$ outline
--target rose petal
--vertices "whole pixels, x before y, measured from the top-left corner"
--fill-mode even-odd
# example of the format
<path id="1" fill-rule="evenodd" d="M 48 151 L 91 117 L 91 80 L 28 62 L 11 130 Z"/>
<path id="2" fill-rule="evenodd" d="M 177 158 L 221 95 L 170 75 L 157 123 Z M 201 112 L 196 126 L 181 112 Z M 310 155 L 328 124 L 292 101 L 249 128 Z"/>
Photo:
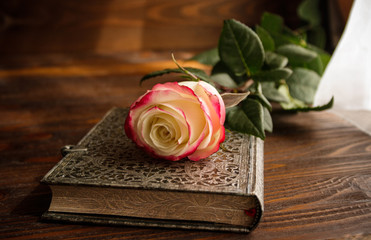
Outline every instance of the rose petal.
<path id="1" fill-rule="evenodd" d="M 220 135 L 217 131 L 219 131 L 222 121 L 219 116 L 220 112 L 220 107 L 219 100 L 217 96 L 213 95 L 204 88 L 200 83 L 196 82 L 183 82 L 179 84 L 184 84 L 192 88 L 195 93 L 198 97 L 201 103 L 201 106 L 205 113 L 205 117 L 208 121 L 208 130 L 206 135 L 203 141 L 195 152 L 205 152 L 207 153 L 211 151 L 208 149 L 214 149 L 214 142 L 219 139 L 214 139 Z M 219 97 L 219 94 L 214 88 L 215 92 Z M 201 155 L 207 155 L 206 153 Z M 208 86 L 210 85 L 205 85 Z"/>
<path id="2" fill-rule="evenodd" d="M 217 151 L 220 143 L 224 140 L 224 132 L 225 108 L 224 103 L 216 89 L 204 82 L 184 82 L 180 83 L 172 82 L 173 83 L 158 84 L 154 86 L 152 90 L 148 91 L 132 104 L 127 118 L 125 122 L 125 131 L 129 138 L 155 156 L 161 157 L 170 160 L 178 160 L 187 156 L 192 160 L 197 160 L 204 158 Z"/>
<path id="3" fill-rule="evenodd" d="M 218 132 L 213 136 L 213 139 L 212 144 L 211 144 L 206 148 L 202 149 L 202 151 L 196 151 L 187 157 L 191 160 L 194 161 L 198 161 L 205 158 L 218 151 L 219 149 L 220 144 L 225 140 L 225 130 L 223 125 Z"/>

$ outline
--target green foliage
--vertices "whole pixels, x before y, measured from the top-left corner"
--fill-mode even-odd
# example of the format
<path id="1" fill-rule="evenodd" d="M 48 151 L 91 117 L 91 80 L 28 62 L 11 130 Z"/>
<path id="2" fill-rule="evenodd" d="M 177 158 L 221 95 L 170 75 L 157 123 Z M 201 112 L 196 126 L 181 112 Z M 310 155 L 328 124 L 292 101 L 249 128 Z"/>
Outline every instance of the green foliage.
<path id="1" fill-rule="evenodd" d="M 266 31 L 263 27 L 257 26 L 256 27 L 256 32 L 258 35 L 262 43 L 263 47 L 266 52 L 269 51 L 274 51 L 275 49 L 275 44 L 273 39 L 267 30 Z"/>
<path id="2" fill-rule="evenodd" d="M 267 108 L 263 108 L 264 120 L 264 130 L 270 132 L 274 131 L 273 130 L 273 123 L 272 118 L 268 109 Z"/>
<path id="3" fill-rule="evenodd" d="M 259 101 L 249 98 L 240 103 L 241 105 L 227 109 L 226 123 L 228 128 L 244 133 L 251 134 L 260 137 L 261 139 L 265 139 L 264 126 L 265 126 L 264 119 L 264 110 L 262 105 Z"/>
<path id="4" fill-rule="evenodd" d="M 263 14 L 261 21 L 261 27 L 270 33 L 280 33 L 283 31 L 284 25 L 284 21 L 282 17 L 277 15 L 268 13 L 267 12 Z"/>
<path id="5" fill-rule="evenodd" d="M 288 68 L 278 68 L 274 69 L 271 69 L 263 71 L 257 72 L 257 73 L 252 75 L 251 77 L 256 81 L 278 81 L 282 79 L 286 79 L 292 74 L 292 70 Z"/>
<path id="6" fill-rule="evenodd" d="M 235 20 L 231 19 L 232 20 L 225 20 L 221 35 L 219 39 L 218 49 L 220 58 L 223 63 L 235 74 L 239 76 L 246 74 L 248 75 L 256 72 L 260 69 L 263 64 L 264 60 L 264 51 L 263 46 L 257 34 L 251 29 L 245 25 Z"/>
<path id="7" fill-rule="evenodd" d="M 220 61 L 219 55 L 218 52 L 218 48 L 214 48 L 209 50 L 194 56 L 189 60 L 194 60 L 206 65 L 210 65 L 213 66 Z"/>
<path id="8" fill-rule="evenodd" d="M 245 75 L 238 76 L 232 70 L 231 71 L 223 61 L 219 61 L 213 68 L 212 70 L 211 79 L 215 79 L 216 76 L 222 74 L 227 75 L 225 80 L 227 80 L 228 77 L 232 82 L 233 80 L 234 84 L 238 86 L 238 85 L 243 84 L 246 80 L 246 79 Z M 225 83 L 223 79 L 220 79 L 219 83 L 223 86 L 225 86 Z"/>
<path id="9" fill-rule="evenodd" d="M 288 103 L 289 101 L 289 99 L 287 95 L 281 93 L 278 89 L 281 84 L 282 83 L 268 82 L 262 82 L 261 84 L 262 88 L 262 92 L 264 96 L 271 101 L 275 102 L 284 103 Z"/>
<path id="10" fill-rule="evenodd" d="M 192 74 L 198 78 L 199 79 L 208 82 L 210 82 L 210 78 L 209 77 L 203 70 L 195 68 L 187 67 L 186 67 L 183 69 L 178 68 L 159 70 L 160 71 L 155 71 L 146 75 L 141 78 L 140 83 L 151 78 L 157 77 L 161 76 L 165 74 L 176 73 L 183 73 L 182 77 L 183 77 L 189 80 L 196 80 L 198 79 L 194 79 L 191 74 Z"/>
<path id="11" fill-rule="evenodd" d="M 300 32 L 305 33 L 308 42 L 317 46 L 324 49 L 326 42 L 326 35 L 324 30 L 321 24 L 321 12 L 319 7 L 322 1 L 319 0 L 304 0 L 299 6 L 297 10 L 298 15 L 303 21 L 307 23 L 307 24 L 297 30 Z"/>
<path id="12" fill-rule="evenodd" d="M 276 51 L 277 53 L 286 57 L 287 57 L 291 65 L 295 65 L 300 64 L 307 63 L 317 57 L 317 53 L 313 51 L 294 44 L 287 44 L 280 46 Z"/>
<path id="13" fill-rule="evenodd" d="M 304 0 L 299 6 L 297 11 L 299 16 L 304 20 L 306 20 L 309 24 L 313 26 L 317 26 L 320 25 L 321 21 L 321 14 L 318 8 L 319 0 Z"/>
<path id="14" fill-rule="evenodd" d="M 320 76 L 315 72 L 311 70 L 303 68 L 295 68 L 291 76 L 286 81 L 289 88 L 290 95 L 294 98 L 295 98 L 308 104 L 312 104 L 318 85 L 320 81 Z"/>
<path id="15" fill-rule="evenodd" d="M 279 54 L 270 51 L 266 51 L 265 54 L 265 63 L 269 69 L 274 69 L 279 68 L 277 69 L 284 68 L 288 63 L 288 58 Z"/>
<path id="16" fill-rule="evenodd" d="M 314 107 L 311 105 L 321 77 L 329 61 L 331 56 L 319 47 L 311 44 L 306 41 L 307 32 L 302 29 L 294 31 L 285 26 L 282 17 L 269 13 L 264 13 L 261 20 L 261 24 L 255 27 L 255 31 L 237 20 L 225 20 L 217 48 L 202 53 L 192 58 L 205 64 L 212 66 L 211 76 L 207 76 L 204 72 L 191 68 L 183 68 L 178 65 L 179 69 L 167 69 L 144 76 L 142 80 L 168 73 L 182 73 L 189 77 L 209 81 L 220 87 L 220 91 L 232 92 L 250 92 L 249 96 L 236 106 L 227 109 L 226 126 L 231 129 L 256 136 L 265 139 L 265 131 L 273 131 L 273 125 L 270 113 L 272 109 L 270 101 L 278 102 L 284 110 L 291 112 L 310 111 L 321 111 L 332 107 L 333 99 L 323 106 Z M 310 26 L 318 27 L 320 22 L 314 6 L 318 6 L 318 1 L 307 0 L 303 2 L 298 11 L 303 20 L 308 21 Z M 308 28 L 311 32 L 313 28 Z"/>

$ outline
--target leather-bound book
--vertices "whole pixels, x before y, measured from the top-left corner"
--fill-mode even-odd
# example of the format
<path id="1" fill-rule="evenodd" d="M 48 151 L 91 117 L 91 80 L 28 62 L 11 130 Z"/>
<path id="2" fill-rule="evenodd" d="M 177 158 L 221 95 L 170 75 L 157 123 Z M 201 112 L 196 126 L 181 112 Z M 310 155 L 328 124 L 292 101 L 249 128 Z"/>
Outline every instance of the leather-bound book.
<path id="1" fill-rule="evenodd" d="M 125 136 L 124 124 L 128 109 L 122 108 L 113 108 L 77 145 L 68 148 L 60 162 L 45 175 L 41 182 L 49 185 L 52 191 L 52 198 L 50 206 L 47 212 L 42 215 L 43 219 L 73 222 L 120 225 L 157 227 L 248 232 L 256 227 L 263 213 L 263 141 L 254 137 L 226 130 L 226 138 L 217 152 L 206 158 L 196 162 L 185 159 L 178 161 L 171 161 L 152 158 Z"/>

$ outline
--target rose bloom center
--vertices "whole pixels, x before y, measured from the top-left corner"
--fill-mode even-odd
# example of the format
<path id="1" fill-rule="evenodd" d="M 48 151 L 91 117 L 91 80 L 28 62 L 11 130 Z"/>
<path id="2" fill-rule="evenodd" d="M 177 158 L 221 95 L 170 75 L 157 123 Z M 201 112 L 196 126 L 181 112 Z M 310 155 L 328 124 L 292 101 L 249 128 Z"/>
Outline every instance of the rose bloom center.
<path id="1" fill-rule="evenodd" d="M 172 138 L 170 131 L 164 126 L 158 126 L 160 127 L 156 127 L 154 130 L 156 133 L 155 134 L 162 138 L 165 141 L 171 140 L 171 136 Z"/>
<path id="2" fill-rule="evenodd" d="M 175 127 L 176 129 L 177 125 L 173 118 L 166 116 L 169 118 L 158 117 L 154 117 L 152 122 L 150 131 L 149 136 L 152 142 L 158 147 L 162 148 L 162 149 L 173 146 L 174 144 L 178 142 L 176 138 L 179 133 L 177 135 L 177 130 L 173 128 Z"/>

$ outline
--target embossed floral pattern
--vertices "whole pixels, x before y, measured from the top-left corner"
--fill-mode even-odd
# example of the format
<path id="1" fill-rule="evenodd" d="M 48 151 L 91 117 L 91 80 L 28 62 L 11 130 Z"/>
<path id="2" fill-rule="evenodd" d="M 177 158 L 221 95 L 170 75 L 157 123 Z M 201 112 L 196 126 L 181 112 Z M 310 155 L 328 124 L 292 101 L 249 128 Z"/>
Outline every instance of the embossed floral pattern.
<path id="1" fill-rule="evenodd" d="M 110 115 L 94 129 L 94 133 L 81 141 L 79 146 L 88 148 L 88 152 L 80 152 L 68 154 L 62 164 L 57 166 L 59 170 L 57 175 L 48 176 L 49 181 L 62 182 L 66 184 L 75 184 L 113 186 L 141 187 L 180 190 L 192 190 L 209 191 L 241 193 L 247 192 L 248 171 L 250 163 L 250 142 L 249 137 L 243 134 L 227 131 L 225 140 L 222 147 L 216 152 L 202 161 L 193 162 L 184 160 L 175 162 L 158 160 L 146 155 L 125 136 L 123 125 L 119 123 L 126 117 L 127 110 L 116 109 L 117 113 Z"/>

